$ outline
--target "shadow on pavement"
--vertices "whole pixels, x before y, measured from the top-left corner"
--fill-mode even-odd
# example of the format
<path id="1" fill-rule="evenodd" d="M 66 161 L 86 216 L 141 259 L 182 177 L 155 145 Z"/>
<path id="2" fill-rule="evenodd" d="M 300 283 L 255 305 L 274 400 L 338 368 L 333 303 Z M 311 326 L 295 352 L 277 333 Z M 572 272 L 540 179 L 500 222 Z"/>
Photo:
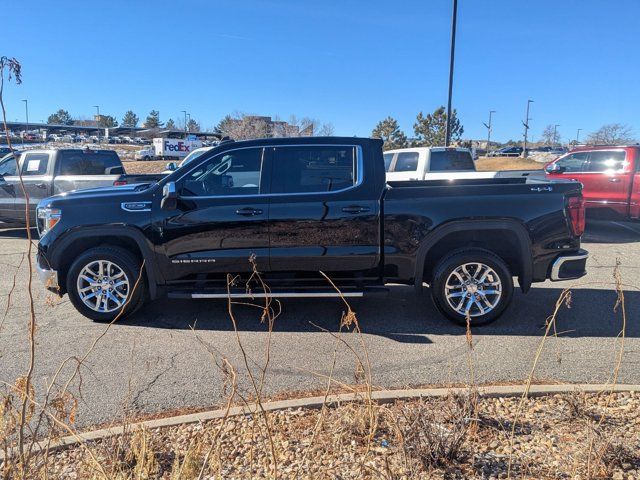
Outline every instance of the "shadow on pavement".
<path id="1" fill-rule="evenodd" d="M 27 229 L 23 228 L 3 227 L 0 223 L 0 239 L 4 238 L 27 239 Z M 37 229 L 33 228 L 32 227 L 31 232 L 32 239 L 37 240 L 39 236 L 38 235 Z"/>
<path id="2" fill-rule="evenodd" d="M 428 294 L 418 297 L 413 294 L 413 287 L 392 287 L 389 297 L 372 297 L 350 302 L 365 333 L 384 337 L 403 343 L 431 343 L 428 335 L 464 335 L 465 329 L 449 322 L 436 311 Z M 126 320 L 121 324 L 155 328 L 209 330 L 228 331 L 233 329 L 227 311 L 227 303 L 223 300 L 157 300 Z M 614 290 L 578 289 L 572 292 L 570 308 L 563 307 L 557 318 L 557 330 L 560 337 L 616 337 L 622 328 L 621 313 L 612 311 L 617 298 Z M 512 305 L 500 319 L 492 324 L 474 329 L 474 335 L 517 336 L 540 336 L 544 331 L 546 318 L 551 314 L 562 288 L 535 288 L 525 295 L 516 290 Z M 276 320 L 274 332 L 320 332 L 322 328 L 336 333 L 344 306 L 340 299 L 282 299 L 282 315 Z M 239 331 L 267 331 L 267 326 L 260 322 L 260 310 L 236 304 L 234 311 Z M 640 324 L 635 321 L 640 311 L 640 292 L 625 291 L 625 302 L 627 314 L 627 337 L 640 337 Z"/>
<path id="3" fill-rule="evenodd" d="M 586 244 L 593 243 L 599 243 L 616 244 L 640 242 L 640 223 L 636 222 L 620 221 L 592 220 L 588 220 L 586 226 L 585 232 L 581 240 Z"/>

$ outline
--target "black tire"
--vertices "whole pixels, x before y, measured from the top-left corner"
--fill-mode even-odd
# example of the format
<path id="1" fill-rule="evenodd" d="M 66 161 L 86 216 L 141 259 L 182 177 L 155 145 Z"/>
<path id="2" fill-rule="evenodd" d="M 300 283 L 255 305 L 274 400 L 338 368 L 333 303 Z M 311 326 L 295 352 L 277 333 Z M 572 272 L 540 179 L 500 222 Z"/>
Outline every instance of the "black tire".
<path id="1" fill-rule="evenodd" d="M 111 246 L 101 246 L 90 249 L 83 253 L 73 262 L 66 276 L 66 285 L 70 301 L 79 312 L 84 316 L 98 322 L 111 322 L 119 315 L 120 320 L 138 310 L 144 303 L 147 295 L 147 288 L 144 278 L 140 278 L 140 262 L 129 252 L 119 247 Z M 89 308 L 80 297 L 77 284 L 79 275 L 84 267 L 97 260 L 105 260 L 111 262 L 121 269 L 125 274 L 129 283 L 128 297 L 125 304 L 121 307 L 109 312 L 101 312 Z M 138 283 L 134 289 L 136 282 Z"/>
<path id="2" fill-rule="evenodd" d="M 487 266 L 498 276 L 501 286 L 501 293 L 499 297 L 493 296 L 488 298 L 497 300 L 495 306 L 485 314 L 481 314 L 476 306 L 472 306 L 473 316 L 470 316 L 470 326 L 476 326 L 485 325 L 498 319 L 511 302 L 513 294 L 513 281 L 512 274 L 504 261 L 492 252 L 479 249 L 469 249 L 456 252 L 442 259 L 438 264 L 434 271 L 433 279 L 431 283 L 431 295 L 436 308 L 446 317 L 455 323 L 466 326 L 468 317 L 452 307 L 447 299 L 446 290 L 446 282 L 456 269 L 466 264 L 477 263 Z"/>
<path id="3" fill-rule="evenodd" d="M 145 156 L 144 159 L 144 161 L 150 161 L 151 159 L 149 156 Z"/>

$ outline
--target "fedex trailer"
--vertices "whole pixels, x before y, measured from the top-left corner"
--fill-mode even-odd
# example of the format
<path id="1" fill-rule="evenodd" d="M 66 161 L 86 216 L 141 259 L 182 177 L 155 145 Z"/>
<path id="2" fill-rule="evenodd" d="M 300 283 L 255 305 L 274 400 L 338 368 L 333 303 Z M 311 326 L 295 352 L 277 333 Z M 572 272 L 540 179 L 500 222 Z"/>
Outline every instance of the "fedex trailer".
<path id="1" fill-rule="evenodd" d="M 154 138 L 153 141 L 154 155 L 156 159 L 164 160 L 165 159 L 181 159 L 188 155 L 193 150 L 202 146 L 202 142 L 199 140 L 191 140 L 162 138 Z"/>

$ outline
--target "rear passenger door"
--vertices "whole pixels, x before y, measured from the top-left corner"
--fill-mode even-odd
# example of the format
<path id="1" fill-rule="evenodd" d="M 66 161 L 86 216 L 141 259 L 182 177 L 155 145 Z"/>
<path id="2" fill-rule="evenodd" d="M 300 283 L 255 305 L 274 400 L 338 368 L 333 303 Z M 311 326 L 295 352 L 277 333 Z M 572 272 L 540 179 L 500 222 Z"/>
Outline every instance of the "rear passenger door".
<path id="1" fill-rule="evenodd" d="M 328 272 L 351 271 L 365 271 L 377 267 L 379 259 L 379 220 L 380 212 L 379 199 L 375 198 L 363 180 L 363 163 L 361 147 L 354 145 L 298 145 L 274 147 L 272 160 L 269 218 L 270 246 L 270 266 L 272 271 L 323 271 Z"/>
<path id="2" fill-rule="evenodd" d="M 607 208 L 621 215 L 627 215 L 628 199 L 631 177 L 630 171 L 632 166 L 626 160 L 626 150 L 595 150 L 590 152 L 586 172 L 584 177 L 588 183 L 587 207 L 598 207 Z"/>

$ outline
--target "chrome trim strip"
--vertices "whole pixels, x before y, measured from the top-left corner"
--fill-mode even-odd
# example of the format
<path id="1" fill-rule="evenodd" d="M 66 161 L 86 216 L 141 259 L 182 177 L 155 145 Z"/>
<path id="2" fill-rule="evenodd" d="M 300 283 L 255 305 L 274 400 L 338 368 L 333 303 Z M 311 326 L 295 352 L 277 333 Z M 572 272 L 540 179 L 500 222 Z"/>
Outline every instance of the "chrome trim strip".
<path id="1" fill-rule="evenodd" d="M 205 160 L 207 161 L 216 156 L 225 154 L 232 151 L 254 148 L 259 148 L 263 149 L 263 161 L 264 159 L 264 152 L 267 148 L 271 148 L 275 149 L 285 147 L 289 147 L 293 148 L 300 147 L 350 147 L 356 149 L 356 172 L 357 176 L 356 183 L 349 187 L 343 189 L 324 192 L 277 193 L 261 193 L 249 195 L 225 195 L 203 196 L 181 196 L 179 197 L 187 200 L 204 199 L 212 199 L 217 198 L 221 199 L 232 198 L 263 198 L 289 196 L 320 195 L 336 194 L 351 190 L 360 187 L 363 182 L 363 172 L 364 168 L 362 146 L 353 144 L 301 144 L 299 145 L 290 145 L 264 146 L 245 147 L 227 150 Z M 190 171 L 175 181 L 180 181 L 190 173 Z M 261 178 L 262 176 L 262 168 L 261 170 Z"/>
<path id="2" fill-rule="evenodd" d="M 558 257 L 553 263 L 550 276 L 550 280 L 555 281 L 569 280 L 572 277 L 566 278 L 560 278 L 559 273 L 561 266 L 567 261 L 571 261 L 587 259 L 588 257 L 588 253 L 584 253 L 586 254 L 563 256 Z"/>
<path id="3" fill-rule="evenodd" d="M 363 297 L 364 293 L 362 292 L 343 292 L 345 293 L 331 292 L 282 292 L 280 293 L 255 293 L 251 294 L 247 293 L 231 293 L 217 294 L 195 293 L 190 296 L 195 299 L 202 298 L 268 298 L 314 298 L 357 297 Z"/>

